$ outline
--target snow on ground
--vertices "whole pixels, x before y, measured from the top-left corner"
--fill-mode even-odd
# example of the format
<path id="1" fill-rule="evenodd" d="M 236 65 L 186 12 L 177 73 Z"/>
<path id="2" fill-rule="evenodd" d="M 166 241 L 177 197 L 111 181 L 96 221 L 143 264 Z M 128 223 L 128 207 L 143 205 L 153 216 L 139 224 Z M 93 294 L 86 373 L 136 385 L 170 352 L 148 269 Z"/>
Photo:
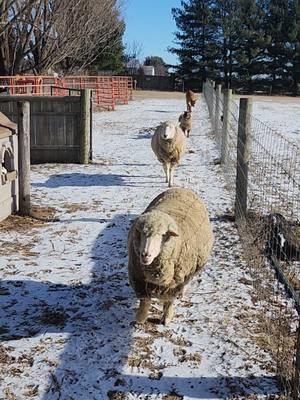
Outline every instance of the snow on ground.
<path id="1" fill-rule="evenodd" d="M 259 96 L 253 96 L 253 116 L 274 130 L 282 134 L 287 138 L 299 146 L 300 146 L 300 101 L 299 97 L 294 98 L 292 97 L 263 97 L 262 101 Z"/>
<path id="2" fill-rule="evenodd" d="M 128 283 L 126 242 L 129 224 L 157 194 L 166 189 L 161 167 L 150 150 L 150 138 L 154 127 L 163 120 L 176 119 L 185 106 L 184 96 L 180 99 L 148 99 L 132 102 L 127 106 L 121 106 L 114 112 L 94 113 L 94 162 L 90 165 L 40 165 L 32 167 L 32 191 L 34 204 L 56 207 L 60 221 L 1 233 L 0 267 L 2 278 L 0 289 L 1 310 L 0 385 L 0 399 L 78 400 L 135 399 L 226 399 L 254 394 L 261 399 L 278 392 L 271 358 L 257 344 L 253 333 L 258 307 L 252 301 L 252 287 L 247 268 L 241 257 L 241 248 L 234 224 L 221 218 L 230 204 L 230 198 L 225 189 L 219 166 L 213 164 L 218 155 L 210 134 L 210 123 L 204 101 L 201 97 L 194 110 L 194 126 L 188 146 L 189 150 L 175 173 L 175 185 L 194 189 L 207 203 L 215 232 L 215 244 L 212 256 L 201 275 L 195 277 L 189 286 L 185 299 L 176 302 L 176 316 L 168 327 L 160 326 L 156 321 L 160 314 L 159 304 L 152 309 L 152 318 L 143 328 L 134 326 L 136 299 Z"/>

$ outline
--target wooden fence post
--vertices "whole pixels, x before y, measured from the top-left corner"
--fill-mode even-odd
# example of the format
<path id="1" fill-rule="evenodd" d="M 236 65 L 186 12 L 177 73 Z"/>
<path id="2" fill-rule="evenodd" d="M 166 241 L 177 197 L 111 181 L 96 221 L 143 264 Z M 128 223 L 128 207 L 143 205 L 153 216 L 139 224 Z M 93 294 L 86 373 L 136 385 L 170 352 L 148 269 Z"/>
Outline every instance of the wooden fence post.
<path id="1" fill-rule="evenodd" d="M 232 94 L 232 89 L 225 89 L 224 94 L 223 115 L 222 137 L 221 146 L 221 164 L 226 164 L 227 160 L 228 150 L 228 135 L 230 123 L 231 106 Z"/>
<path id="2" fill-rule="evenodd" d="M 296 348 L 296 352 L 295 369 L 295 373 L 293 381 L 293 400 L 297 400 L 299 399 L 300 391 L 300 376 L 299 378 L 300 372 L 300 321 L 299 319 L 298 326 L 297 343 Z"/>
<path id="3" fill-rule="evenodd" d="M 219 128 L 220 110 L 220 105 L 221 91 L 222 85 L 218 84 L 216 88 L 216 104 L 215 109 L 214 128 L 214 132 L 217 138 L 217 140 L 220 146 L 219 130 L 218 128 Z"/>
<path id="4" fill-rule="evenodd" d="M 27 100 L 23 102 L 17 102 L 18 116 L 18 166 L 19 174 L 18 172 L 19 190 L 19 214 L 22 216 L 30 216 L 30 104 Z"/>
<path id="5" fill-rule="evenodd" d="M 81 121 L 81 129 L 79 143 L 80 147 L 79 152 L 79 162 L 82 164 L 88 164 L 90 156 L 90 137 L 91 131 L 90 133 L 91 127 L 90 123 L 91 113 L 91 107 L 90 103 L 91 93 L 91 89 L 82 89 L 81 92 L 81 113 L 80 117 Z"/>
<path id="6" fill-rule="evenodd" d="M 248 98 L 240 98 L 239 116 L 238 127 L 237 150 L 237 163 L 236 186 L 235 212 L 236 222 L 246 217 L 247 209 L 247 197 L 248 175 L 248 167 L 250 155 L 251 126 L 252 99 Z"/>

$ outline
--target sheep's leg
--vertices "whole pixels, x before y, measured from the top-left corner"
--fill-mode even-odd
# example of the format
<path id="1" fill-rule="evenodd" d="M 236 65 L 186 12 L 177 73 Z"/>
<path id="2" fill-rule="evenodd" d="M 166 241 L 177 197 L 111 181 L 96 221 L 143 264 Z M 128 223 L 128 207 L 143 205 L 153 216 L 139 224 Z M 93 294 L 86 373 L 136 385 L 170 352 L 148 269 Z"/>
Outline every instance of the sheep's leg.
<path id="1" fill-rule="evenodd" d="M 172 187 L 173 186 L 174 176 L 174 172 L 175 166 L 171 166 L 170 164 L 169 179 L 169 187 Z"/>
<path id="2" fill-rule="evenodd" d="M 181 294 L 181 298 L 184 299 L 186 295 L 187 291 L 187 289 L 186 285 L 185 285 L 182 290 Z"/>
<path id="3" fill-rule="evenodd" d="M 143 323 L 146 321 L 147 317 L 150 307 L 151 303 L 150 299 L 141 299 L 140 302 L 139 307 L 136 314 L 136 322 L 139 323 Z"/>
<path id="4" fill-rule="evenodd" d="M 163 316 L 161 320 L 161 321 L 164 325 L 168 325 L 172 320 L 174 315 L 173 302 L 173 300 L 168 300 L 170 301 L 165 301 L 163 307 Z"/>
<path id="5" fill-rule="evenodd" d="M 190 135 L 190 130 L 187 130 L 187 137 L 191 136 Z"/>
<path id="6" fill-rule="evenodd" d="M 169 180 L 168 165 L 169 164 L 163 164 L 163 168 L 165 173 L 166 180 L 165 180 L 168 184 Z"/>

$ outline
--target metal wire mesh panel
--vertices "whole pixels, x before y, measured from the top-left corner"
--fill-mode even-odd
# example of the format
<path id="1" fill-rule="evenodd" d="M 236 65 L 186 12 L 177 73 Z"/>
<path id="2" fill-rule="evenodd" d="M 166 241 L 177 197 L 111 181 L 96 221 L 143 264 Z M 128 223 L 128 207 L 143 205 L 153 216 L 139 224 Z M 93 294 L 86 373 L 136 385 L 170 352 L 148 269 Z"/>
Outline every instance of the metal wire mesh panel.
<path id="1" fill-rule="evenodd" d="M 243 111 L 237 102 L 224 91 L 224 98 L 219 96 L 212 83 L 208 82 L 204 86 L 204 94 L 208 107 L 213 129 L 218 146 L 221 150 L 220 157 L 224 174 L 232 201 L 232 209 L 235 215 L 239 217 L 238 224 L 244 249 L 244 255 L 247 261 L 252 275 L 255 292 L 255 301 L 259 302 L 261 311 L 256 330 L 257 338 L 274 359 L 274 371 L 278 376 L 288 398 L 300 399 L 299 373 L 300 369 L 300 337 L 299 333 L 300 291 L 300 160 L 300 150 L 298 146 L 254 117 L 249 113 L 243 118 Z M 218 106 L 226 118 L 216 118 Z M 284 289 L 288 292 L 290 297 L 285 296 Z"/>

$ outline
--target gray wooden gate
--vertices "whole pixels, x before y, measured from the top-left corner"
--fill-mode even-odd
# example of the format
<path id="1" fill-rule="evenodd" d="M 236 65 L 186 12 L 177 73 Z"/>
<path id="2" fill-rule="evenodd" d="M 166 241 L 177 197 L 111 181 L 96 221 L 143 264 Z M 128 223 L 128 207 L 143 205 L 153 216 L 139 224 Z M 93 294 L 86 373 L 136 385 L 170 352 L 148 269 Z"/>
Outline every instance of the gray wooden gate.
<path id="1" fill-rule="evenodd" d="M 87 163 L 91 157 L 91 123 L 92 115 L 89 89 L 86 94 L 83 90 L 80 96 L 49 97 L 33 96 L 0 96 L 0 111 L 4 113 L 8 118 L 17 123 L 17 101 L 30 101 L 30 121 L 31 159 L 31 163 Z"/>

